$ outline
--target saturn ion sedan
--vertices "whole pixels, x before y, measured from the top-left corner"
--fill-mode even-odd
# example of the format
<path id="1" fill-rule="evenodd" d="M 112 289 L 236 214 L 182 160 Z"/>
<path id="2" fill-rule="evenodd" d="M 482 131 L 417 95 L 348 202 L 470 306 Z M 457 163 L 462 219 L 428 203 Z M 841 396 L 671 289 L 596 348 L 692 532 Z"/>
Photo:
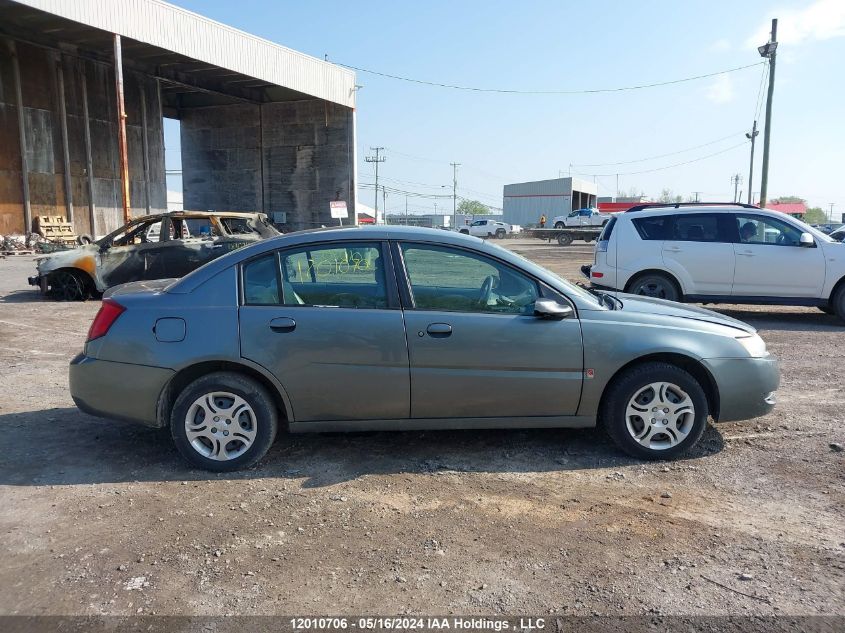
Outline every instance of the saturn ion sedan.
<path id="1" fill-rule="evenodd" d="M 590 427 L 601 424 L 620 449 L 637 458 L 673 458 L 691 449 L 701 437 L 710 416 L 716 421 L 741 420 L 766 414 L 774 406 L 779 367 L 751 326 L 711 311 L 650 297 L 587 291 L 501 247 L 459 233 L 406 227 L 380 227 L 312 230 L 261 241 L 218 258 L 181 279 L 128 283 L 107 292 L 83 350 L 70 365 L 70 389 L 77 406 L 86 413 L 169 428 L 178 451 L 192 465 L 219 472 L 252 466 L 268 452 L 282 423 L 292 432 L 383 430 Z"/>

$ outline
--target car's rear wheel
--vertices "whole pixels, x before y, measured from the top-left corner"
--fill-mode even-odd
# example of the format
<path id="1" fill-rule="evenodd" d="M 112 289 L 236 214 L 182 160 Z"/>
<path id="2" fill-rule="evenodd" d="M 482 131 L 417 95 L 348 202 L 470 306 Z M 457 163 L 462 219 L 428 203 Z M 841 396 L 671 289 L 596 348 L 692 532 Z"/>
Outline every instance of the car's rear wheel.
<path id="1" fill-rule="evenodd" d="M 617 377 L 609 387 L 603 401 L 600 416 L 601 422 L 611 439 L 624 451 L 633 457 L 649 459 L 671 459 L 687 451 L 696 444 L 705 430 L 709 413 L 707 398 L 703 388 L 692 375 L 678 367 L 667 363 L 653 362 L 632 367 Z"/>
<path id="2" fill-rule="evenodd" d="M 278 426 L 278 414 L 273 399 L 264 387 L 250 378 L 233 372 L 216 372 L 196 379 L 179 394 L 172 409 L 170 423 L 172 436 L 179 453 L 192 465 L 212 471 L 232 471 L 252 466 L 266 454 L 275 439 Z"/>
<path id="3" fill-rule="evenodd" d="M 571 235 L 567 233 L 562 233 L 557 236 L 557 241 L 560 246 L 567 246 L 571 244 L 573 240 Z"/>
<path id="4" fill-rule="evenodd" d="M 503 229 L 497 229 L 495 233 L 495 237 L 498 239 L 504 239 L 506 235 L 506 231 Z"/>
<path id="5" fill-rule="evenodd" d="M 679 301 L 681 297 L 681 293 L 676 284 L 672 279 L 665 275 L 658 273 L 648 273 L 636 277 L 628 286 L 627 292 L 633 294 L 675 301 Z"/>

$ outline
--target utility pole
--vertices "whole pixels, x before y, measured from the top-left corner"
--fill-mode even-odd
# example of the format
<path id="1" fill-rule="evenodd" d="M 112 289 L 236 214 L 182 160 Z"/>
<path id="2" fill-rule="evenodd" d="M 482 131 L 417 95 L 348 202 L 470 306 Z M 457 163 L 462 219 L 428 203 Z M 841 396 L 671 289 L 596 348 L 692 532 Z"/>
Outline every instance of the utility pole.
<path id="1" fill-rule="evenodd" d="M 369 149 L 375 151 L 375 156 L 369 156 L 365 157 L 365 161 L 369 163 L 375 163 L 375 183 L 374 210 L 375 214 L 374 223 L 378 225 L 378 177 L 379 163 L 384 162 L 387 157 L 379 155 L 384 149 L 384 147 L 372 147 Z"/>
<path id="2" fill-rule="evenodd" d="M 757 121 L 754 119 L 752 132 L 744 134 L 751 141 L 750 162 L 748 187 L 749 185 L 748 194 L 748 205 L 752 204 L 753 173 L 754 167 L 755 140 L 759 132 L 757 129 Z"/>
<path id="3" fill-rule="evenodd" d="M 385 220 L 385 224 L 387 224 L 387 214 L 386 199 L 387 195 L 386 190 L 386 188 L 383 184 L 382 188 L 383 200 L 383 212 Z"/>
<path id="4" fill-rule="evenodd" d="M 833 209 L 836 203 L 832 202 L 828 204 L 830 208 L 829 217 L 829 222 L 832 223 L 834 222 L 833 217 Z"/>
<path id="5" fill-rule="evenodd" d="M 730 178 L 734 186 L 735 192 L 734 199 L 734 203 L 739 202 L 738 186 L 740 183 L 742 178 L 740 174 L 736 174 Z"/>
<path id="6" fill-rule="evenodd" d="M 769 60 L 769 72 L 764 139 L 760 195 L 759 207 L 764 208 L 767 201 L 768 178 L 770 146 L 772 104 L 775 81 L 775 69 L 777 42 L 777 19 L 773 19 L 770 40 L 767 44 L 757 48 L 760 55 Z"/>
<path id="7" fill-rule="evenodd" d="M 115 33 L 113 42 L 114 46 L 115 80 L 118 126 L 118 142 L 120 165 L 122 204 L 124 222 L 128 223 L 131 219 L 131 212 L 128 155 L 126 123 L 127 115 L 125 109 L 121 37 Z"/>
<path id="8" fill-rule="evenodd" d="M 409 196 L 405 195 L 405 224 L 408 225 L 408 197 Z"/>
<path id="9" fill-rule="evenodd" d="M 456 192 L 457 182 L 456 175 L 457 167 L 461 165 L 458 163 L 449 163 L 453 168 L 453 225 L 457 227 L 456 216 Z"/>
<path id="10" fill-rule="evenodd" d="M 691 193 L 693 193 L 695 197 L 695 202 L 699 202 L 699 195 L 703 192 L 695 191 Z"/>

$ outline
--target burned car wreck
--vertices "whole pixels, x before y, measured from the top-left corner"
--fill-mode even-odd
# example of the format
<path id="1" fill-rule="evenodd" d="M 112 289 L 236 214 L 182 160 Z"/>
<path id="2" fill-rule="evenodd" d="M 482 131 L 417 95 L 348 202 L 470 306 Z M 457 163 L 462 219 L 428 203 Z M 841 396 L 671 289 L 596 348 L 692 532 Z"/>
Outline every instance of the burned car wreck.
<path id="1" fill-rule="evenodd" d="M 231 251 L 260 240 L 280 235 L 264 213 L 209 212 L 172 212 L 139 217 L 99 240 L 76 248 L 57 252 L 36 259 L 37 275 L 28 279 L 30 285 L 38 286 L 43 293 L 59 300 L 84 300 L 103 292 L 110 287 L 127 282 L 181 277 L 210 261 Z"/>

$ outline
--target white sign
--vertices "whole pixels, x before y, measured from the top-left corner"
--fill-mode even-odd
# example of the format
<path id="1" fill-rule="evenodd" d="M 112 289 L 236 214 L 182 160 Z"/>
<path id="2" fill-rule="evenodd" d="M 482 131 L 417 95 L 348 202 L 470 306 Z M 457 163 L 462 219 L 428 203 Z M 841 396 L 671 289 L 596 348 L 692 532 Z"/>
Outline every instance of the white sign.
<path id="1" fill-rule="evenodd" d="M 345 201 L 331 201 L 330 204 L 331 217 L 339 219 L 348 218 L 348 214 L 347 205 Z"/>

